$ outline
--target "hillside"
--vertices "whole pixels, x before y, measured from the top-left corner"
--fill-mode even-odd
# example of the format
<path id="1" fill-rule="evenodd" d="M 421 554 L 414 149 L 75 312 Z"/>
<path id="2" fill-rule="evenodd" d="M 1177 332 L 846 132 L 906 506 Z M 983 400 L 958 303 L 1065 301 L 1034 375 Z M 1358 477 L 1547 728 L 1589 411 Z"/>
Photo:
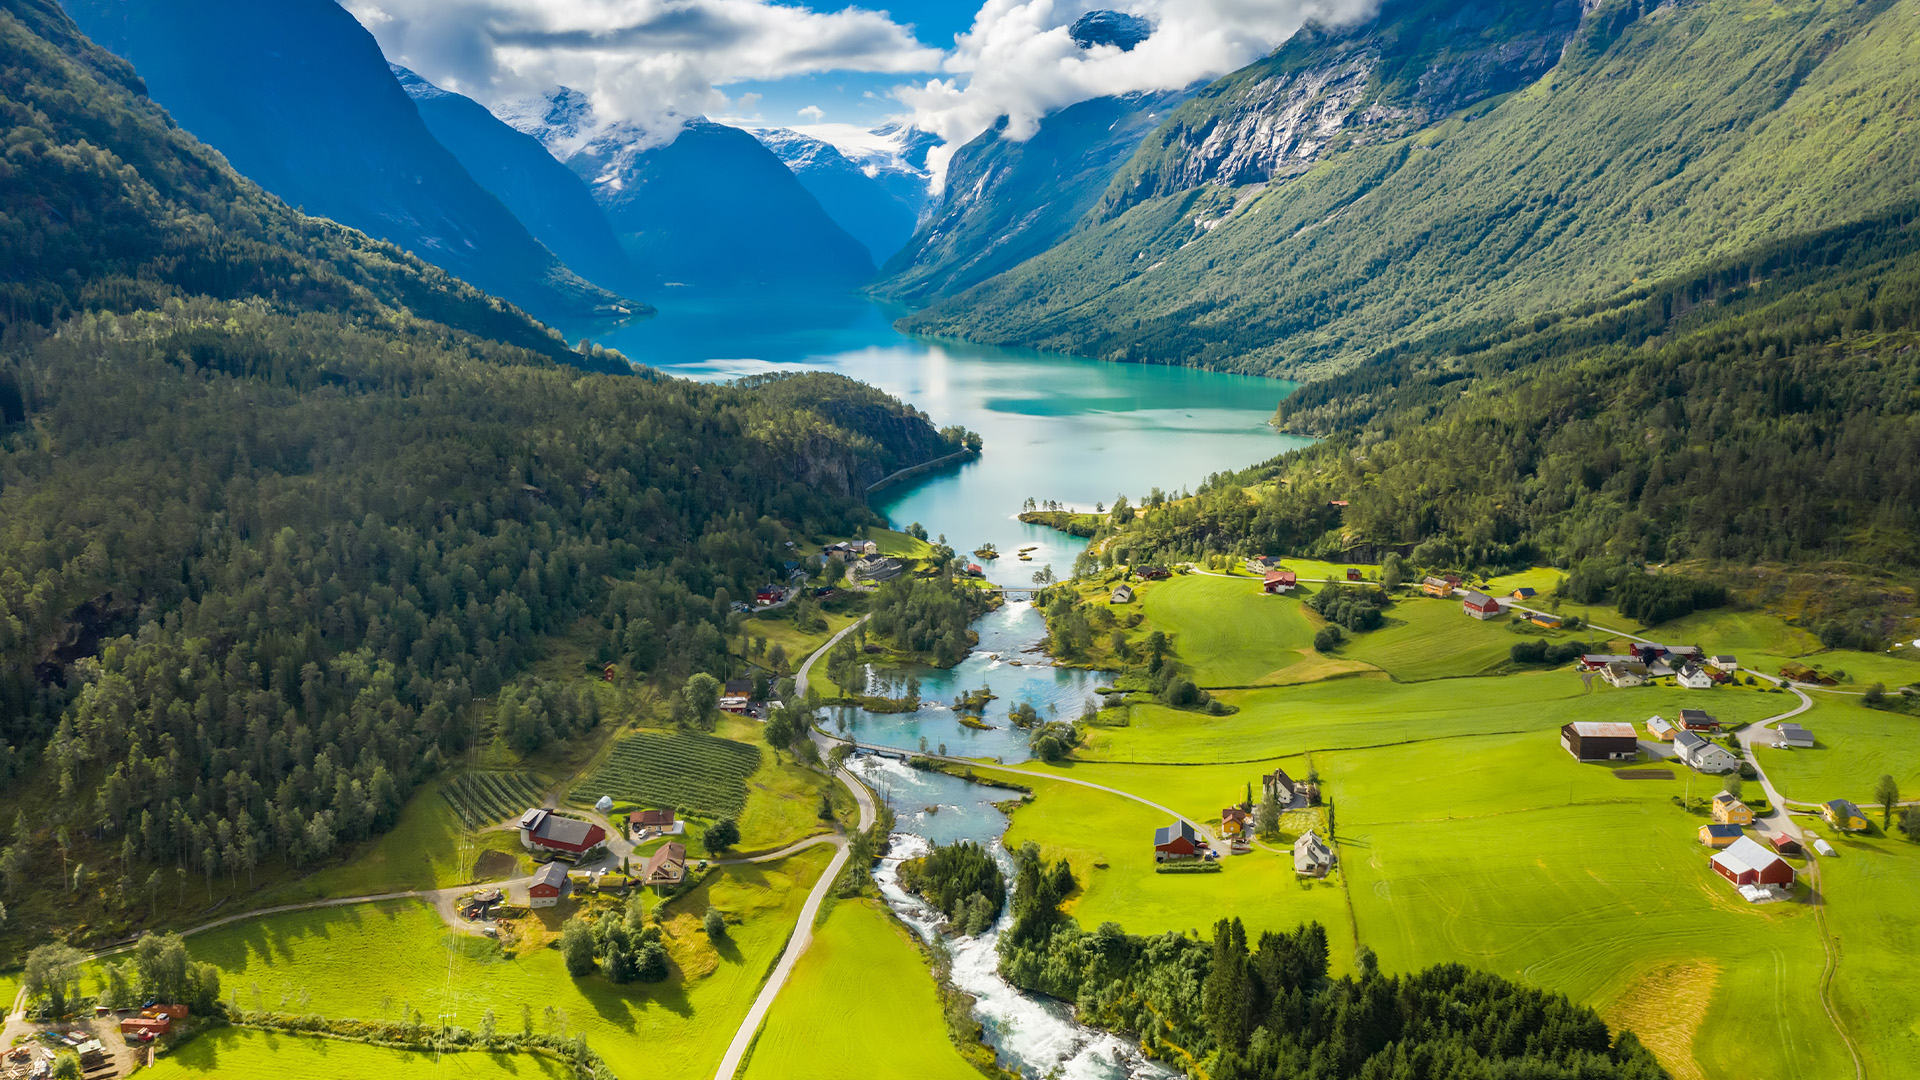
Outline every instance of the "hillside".
<path id="1" fill-rule="evenodd" d="M 433 138 L 368 32 L 333 0 L 295 0 L 267 5 L 231 0 L 159 0 L 131 5 L 112 0 L 73 0 L 67 7 L 91 38 L 134 63 L 155 100 L 182 126 L 223 155 L 238 171 L 286 202 L 384 239 L 547 320 L 565 324 L 632 314 L 632 304 L 579 278 L 548 251 Z"/>
<path id="2" fill-rule="evenodd" d="M 583 180 L 552 157 L 537 140 L 510 127 L 473 99 L 438 88 L 405 67 L 390 67 L 434 138 L 448 149 L 473 178 L 507 207 L 532 235 L 582 276 L 608 289 L 638 291 L 642 276 L 627 258 Z"/>
<path id="3" fill-rule="evenodd" d="M 522 314 L 381 243 L 296 213 L 243 179 L 142 97 L 132 68 L 88 43 L 50 0 L 0 2 L 0 102 L 17 141 L 5 167 L 9 323 L 0 350 L 0 789 L 10 795 L 0 874 L 10 914 L 5 951 L 54 925 L 85 935 L 123 933 L 152 896 L 131 886 L 161 863 L 231 882 L 305 864 L 391 826 L 405 798 L 481 731 L 476 703 L 512 682 L 563 631 L 641 679 L 675 686 L 693 671 L 728 672 L 728 603 L 779 571 L 789 539 L 873 522 L 859 495 L 872 480 L 950 449 L 924 417 L 870 388 L 822 373 L 716 387 L 639 374 L 583 375 L 555 357 L 631 372 L 615 355 L 575 356 Z M 597 712 L 571 689 L 547 692 L 517 740 L 534 749 L 592 727 Z M 87 870 L 70 891 L 29 887 L 21 867 L 46 865 L 58 848 Z"/>
<path id="4" fill-rule="evenodd" d="M 736 289 L 762 284 L 845 290 L 864 281 L 873 274 L 873 260 L 861 243 L 835 222 L 780 159 L 746 131 L 694 117 L 666 140 L 627 122 L 610 122 L 596 116 L 584 94 L 564 88 L 550 97 L 509 103 L 496 110 L 507 123 L 536 138 L 588 184 L 629 257 L 655 286 L 690 285 L 712 289 Z"/>
<path id="5" fill-rule="evenodd" d="M 1383 345 L 1436 330 L 1535 315 L 1613 296 L 1639 282 L 1664 279 L 1783 237 L 1870 218 L 1909 198 L 1916 175 L 1916 14 L 1910 5 L 1705 0 L 1662 6 L 1607 0 L 1578 21 L 1571 5 L 1491 4 L 1442 23 L 1424 3 L 1389 4 L 1377 20 L 1348 31 L 1307 33 L 1269 59 L 1220 81 L 1157 130 L 1066 242 L 1012 271 L 904 321 L 904 328 L 1125 360 L 1184 363 L 1272 374 L 1324 373 L 1352 366 Z"/>
<path id="6" fill-rule="evenodd" d="M 884 184 L 877 173 L 873 176 L 832 145 L 787 129 L 758 129 L 752 133 L 784 162 L 803 186 L 837 224 L 863 244 L 876 264 L 882 263 L 903 245 L 912 234 L 916 225 L 917 204 Z"/>
<path id="7" fill-rule="evenodd" d="M 877 297 L 922 304 L 965 290 L 1052 248 L 1092 208 L 1140 142 L 1185 95 L 1183 91 L 1101 98 L 1073 105 L 1043 119 L 1038 133 L 1023 142 L 1006 137 L 1003 123 L 986 131 L 958 150 L 950 161 L 943 193 L 931 216 L 921 224 L 909 242 L 885 262 L 882 279 L 868 289 Z"/>

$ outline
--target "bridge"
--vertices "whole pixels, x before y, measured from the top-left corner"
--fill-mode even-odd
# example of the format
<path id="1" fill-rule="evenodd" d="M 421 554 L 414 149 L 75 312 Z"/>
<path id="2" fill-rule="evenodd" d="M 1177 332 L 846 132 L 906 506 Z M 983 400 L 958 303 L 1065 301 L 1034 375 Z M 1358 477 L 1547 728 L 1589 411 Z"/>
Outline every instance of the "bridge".
<path id="1" fill-rule="evenodd" d="M 990 586 L 980 590 L 987 593 L 998 595 L 1010 600 L 1032 600 L 1043 590 L 1037 587 L 1020 587 Z"/>

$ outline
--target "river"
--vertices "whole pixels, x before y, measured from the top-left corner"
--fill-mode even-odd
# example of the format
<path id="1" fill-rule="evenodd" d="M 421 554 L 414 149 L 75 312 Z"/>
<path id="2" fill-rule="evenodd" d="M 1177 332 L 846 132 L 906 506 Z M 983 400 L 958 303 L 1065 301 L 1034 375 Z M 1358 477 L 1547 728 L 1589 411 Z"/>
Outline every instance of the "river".
<path id="1" fill-rule="evenodd" d="M 1032 573 L 1049 564 L 1064 577 L 1084 542 L 1015 519 L 1027 497 L 1091 510 L 1123 493 L 1136 501 L 1156 485 L 1170 492 L 1196 483 L 1211 472 L 1243 469 L 1307 441 L 1275 432 L 1267 420 L 1294 383 L 1175 367 L 1112 364 L 1063 356 L 905 337 L 889 325 L 900 312 L 855 298 L 773 296 L 739 300 L 662 297 L 659 316 L 624 328 L 600 341 L 635 360 L 679 376 L 713 381 L 782 370 L 833 370 L 878 387 L 926 412 L 938 427 L 958 423 L 982 435 L 985 447 L 979 458 L 876 493 L 875 507 L 901 528 L 915 521 L 962 553 L 992 541 L 1003 555 L 987 572 L 1000 585 L 1030 585 Z M 1031 563 L 1016 560 L 1018 547 L 1038 545 Z"/>
<path id="2" fill-rule="evenodd" d="M 890 328 L 896 312 L 861 300 L 772 297 L 738 302 L 664 297 L 659 316 L 606 337 L 602 343 L 672 375 L 713 381 L 782 370 L 833 370 L 876 386 L 925 411 L 936 425 L 961 424 L 983 436 L 985 447 L 977 459 L 900 484 L 877 495 L 875 505 L 898 529 L 916 521 L 963 553 L 990 541 L 1005 555 L 987 571 L 996 584 L 1023 586 L 1044 565 L 1064 577 L 1085 542 L 1016 519 L 1028 497 L 1090 510 L 1122 493 L 1137 501 L 1156 485 L 1171 493 L 1215 472 L 1257 464 L 1305 441 L 1276 433 L 1266 422 L 1293 384 L 1182 368 L 1127 365 L 905 337 Z M 921 668 L 875 676 L 900 683 L 910 674 L 920 679 L 924 707 L 912 714 L 879 715 L 848 708 L 832 718 L 864 743 L 1016 761 L 1028 758 L 1027 736 L 1004 719 L 1015 703 L 1032 703 L 1045 719 L 1074 719 L 1108 675 L 1054 666 L 1036 647 L 1046 629 L 1030 603 L 1011 602 L 975 622 L 980 645 L 951 671 Z M 1076 1024 L 1067 1006 L 1023 993 L 998 977 L 996 944 L 1007 917 L 980 937 L 950 939 L 955 984 L 977 999 L 976 1011 L 1002 1064 L 1034 1079 L 1056 1075 L 1069 1080 L 1165 1080 L 1176 1075 L 1142 1057 L 1123 1040 Z M 938 917 L 897 885 L 897 857 L 966 838 L 988 845 L 1011 868 L 1001 844 L 1008 818 L 992 805 L 1012 793 L 914 769 L 888 759 L 864 758 L 852 766 L 897 815 L 892 856 L 875 874 L 895 912 L 931 941 Z M 949 704 L 962 693 L 985 685 L 996 695 L 986 714 L 993 731 L 964 727 Z M 1013 558 L 1026 545 L 1036 546 L 1030 564 Z"/>

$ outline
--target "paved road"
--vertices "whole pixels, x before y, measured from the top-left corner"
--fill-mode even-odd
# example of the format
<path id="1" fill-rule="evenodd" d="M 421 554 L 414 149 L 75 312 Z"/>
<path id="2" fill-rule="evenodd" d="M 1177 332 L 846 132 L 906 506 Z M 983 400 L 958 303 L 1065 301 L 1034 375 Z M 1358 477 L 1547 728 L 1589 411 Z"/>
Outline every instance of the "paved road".
<path id="1" fill-rule="evenodd" d="M 806 694 L 811 670 L 814 664 L 845 637 L 867 621 L 871 616 L 863 616 L 834 635 L 806 659 L 795 675 L 795 698 L 804 699 Z"/>

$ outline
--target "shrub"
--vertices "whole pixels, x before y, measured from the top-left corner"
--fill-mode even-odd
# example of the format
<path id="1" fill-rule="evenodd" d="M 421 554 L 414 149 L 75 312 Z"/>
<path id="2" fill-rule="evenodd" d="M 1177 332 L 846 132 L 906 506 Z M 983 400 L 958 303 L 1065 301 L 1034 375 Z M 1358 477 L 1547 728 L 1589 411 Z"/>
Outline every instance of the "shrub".
<path id="1" fill-rule="evenodd" d="M 1315 650 L 1322 653 L 1330 653 L 1339 647 L 1344 640 L 1344 634 L 1338 625 L 1330 625 L 1317 632 L 1313 642 Z"/>

